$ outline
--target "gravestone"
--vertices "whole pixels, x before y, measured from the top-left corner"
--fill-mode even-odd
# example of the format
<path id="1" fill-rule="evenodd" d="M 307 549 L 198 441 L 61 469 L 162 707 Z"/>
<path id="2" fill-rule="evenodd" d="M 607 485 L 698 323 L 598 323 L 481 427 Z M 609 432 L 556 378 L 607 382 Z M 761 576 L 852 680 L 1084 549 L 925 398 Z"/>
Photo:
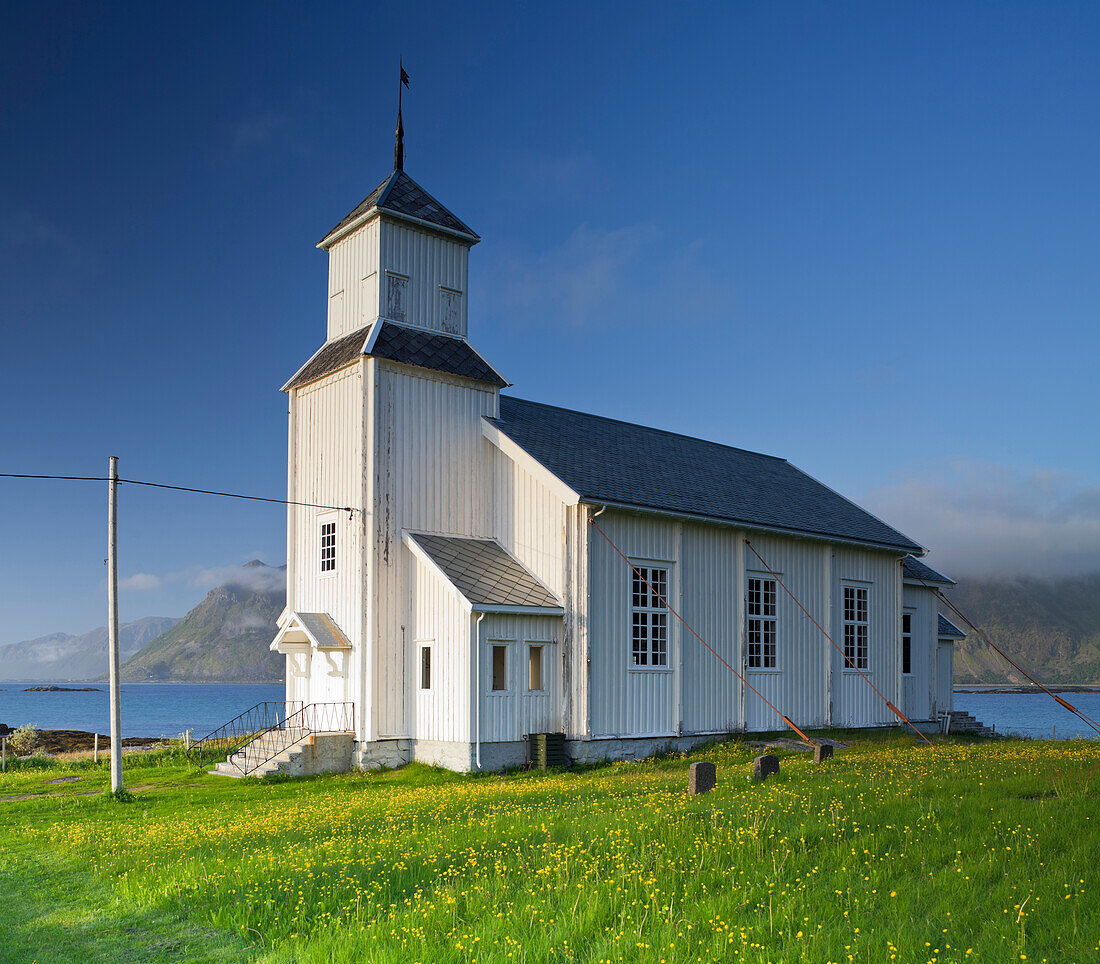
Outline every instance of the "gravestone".
<path id="1" fill-rule="evenodd" d="M 713 762 L 694 762 L 690 765 L 688 795 L 699 795 L 711 791 L 716 785 L 716 768 Z"/>
<path id="2" fill-rule="evenodd" d="M 771 755 L 763 755 L 755 758 L 753 764 L 752 779 L 755 781 L 763 781 L 772 773 L 779 774 L 779 760 L 777 756 Z"/>
<path id="3" fill-rule="evenodd" d="M 819 764 L 829 759 L 833 756 L 833 747 L 829 744 L 817 744 L 814 750 L 814 761 Z"/>

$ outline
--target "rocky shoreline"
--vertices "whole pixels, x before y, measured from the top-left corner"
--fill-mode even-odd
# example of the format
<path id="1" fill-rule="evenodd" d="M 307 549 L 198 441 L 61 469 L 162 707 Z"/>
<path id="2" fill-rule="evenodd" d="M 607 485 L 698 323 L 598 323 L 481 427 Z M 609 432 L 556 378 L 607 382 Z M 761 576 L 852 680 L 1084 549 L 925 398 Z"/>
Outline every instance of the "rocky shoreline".
<path id="1" fill-rule="evenodd" d="M 93 751 L 95 744 L 95 733 L 77 730 L 39 730 L 41 752 L 52 754 L 86 751 Z M 161 743 L 161 738 L 127 737 L 122 740 L 123 748 L 148 747 Z M 109 749 L 110 740 L 109 735 L 99 734 L 99 747 L 101 751 Z"/>

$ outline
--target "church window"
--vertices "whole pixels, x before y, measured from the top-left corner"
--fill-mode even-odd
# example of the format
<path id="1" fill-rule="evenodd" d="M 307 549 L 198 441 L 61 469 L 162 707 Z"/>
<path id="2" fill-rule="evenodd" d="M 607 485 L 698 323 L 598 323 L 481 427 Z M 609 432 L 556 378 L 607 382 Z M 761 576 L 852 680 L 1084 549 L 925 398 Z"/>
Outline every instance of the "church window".
<path id="1" fill-rule="evenodd" d="M 451 334 L 461 334 L 461 304 L 462 292 L 444 287 L 440 287 L 441 308 L 441 330 Z"/>
<path id="2" fill-rule="evenodd" d="M 336 570 L 336 522 L 325 522 L 320 525 L 320 566 L 321 572 L 332 572 Z"/>
<path id="3" fill-rule="evenodd" d="M 529 645 L 528 650 L 528 690 L 532 692 L 539 692 L 544 689 L 543 680 L 543 653 L 544 647 L 540 645 Z"/>
<path id="4" fill-rule="evenodd" d="M 866 670 L 869 664 L 868 651 L 868 588 L 845 586 L 843 591 L 844 607 L 843 616 L 845 669 Z"/>
<path id="5" fill-rule="evenodd" d="M 508 646 L 504 644 L 496 644 L 491 647 L 492 660 L 491 667 L 491 692 L 503 692 L 508 690 L 507 658 Z"/>
<path id="6" fill-rule="evenodd" d="M 386 284 L 386 317 L 395 322 L 404 323 L 406 319 L 406 309 L 408 278 L 397 274 L 387 273 Z"/>
<path id="7" fill-rule="evenodd" d="M 432 647 L 430 643 L 420 644 L 420 690 L 431 690 L 431 663 Z"/>
<path id="8" fill-rule="evenodd" d="M 669 569 L 650 566 L 635 566 L 633 570 L 632 589 L 632 666 L 637 667 L 668 667 L 668 614 L 666 602 L 668 593 Z"/>
<path id="9" fill-rule="evenodd" d="M 777 669 L 777 585 L 774 579 L 750 576 L 747 582 L 747 666 L 753 669 Z"/>
<path id="10" fill-rule="evenodd" d="M 902 673 L 908 675 L 912 673 L 912 613 L 907 612 L 902 615 Z"/>

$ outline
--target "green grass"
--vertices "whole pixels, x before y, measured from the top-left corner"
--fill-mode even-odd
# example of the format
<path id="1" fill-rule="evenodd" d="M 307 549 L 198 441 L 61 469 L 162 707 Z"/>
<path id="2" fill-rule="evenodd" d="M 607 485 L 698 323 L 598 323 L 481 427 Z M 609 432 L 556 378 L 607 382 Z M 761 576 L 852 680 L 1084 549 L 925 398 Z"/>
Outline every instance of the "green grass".
<path id="1" fill-rule="evenodd" d="M 310 962 L 607 961 L 1079 961 L 1099 959 L 1100 743 L 948 742 L 921 748 L 895 732 L 874 735 L 819 767 L 806 754 L 782 754 L 782 773 L 759 785 L 747 779 L 754 750 L 734 742 L 690 754 L 717 763 L 720 786 L 702 798 L 686 797 L 687 759 L 679 756 L 571 771 L 467 777 L 419 766 L 376 775 L 351 774 L 280 783 L 224 780 L 193 772 L 168 753 L 145 765 L 136 755 L 126 761 L 134 803 L 81 795 L 106 789 L 106 769 L 90 767 L 25 768 L 0 777 L 0 795 L 35 794 L 31 799 L 0 805 L 0 959 L 16 961 L 157 960 Z M 78 780 L 46 785 L 65 774 Z"/>

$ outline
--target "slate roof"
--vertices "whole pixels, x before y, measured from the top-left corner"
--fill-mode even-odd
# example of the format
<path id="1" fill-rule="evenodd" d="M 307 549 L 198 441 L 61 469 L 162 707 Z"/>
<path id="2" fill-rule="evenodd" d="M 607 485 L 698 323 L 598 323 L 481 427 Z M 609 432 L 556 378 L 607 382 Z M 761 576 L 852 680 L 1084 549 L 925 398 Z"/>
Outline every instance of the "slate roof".
<path id="1" fill-rule="evenodd" d="M 479 236 L 410 178 L 403 170 L 394 170 L 383 182 L 322 238 L 319 244 L 323 245 L 331 236 L 347 225 L 374 209 L 413 217 L 464 235 L 476 242 Z"/>
<path id="2" fill-rule="evenodd" d="M 317 613 L 295 612 L 294 614 L 321 648 L 347 649 L 352 647 L 348 640 L 326 613 Z"/>
<path id="3" fill-rule="evenodd" d="M 406 327 L 390 322 L 385 322 L 369 354 L 376 357 L 491 383 L 501 388 L 509 384 L 462 338 Z"/>
<path id="4" fill-rule="evenodd" d="M 924 551 L 915 542 L 782 459 L 659 430 L 502 395 L 500 399 L 500 418 L 489 421 L 588 502 L 604 502 L 673 512 L 760 527 L 844 539 L 912 552 Z"/>
<path id="5" fill-rule="evenodd" d="M 942 638 L 944 637 L 957 638 L 965 638 L 967 634 L 961 630 L 941 613 L 938 613 L 938 636 Z"/>
<path id="6" fill-rule="evenodd" d="M 374 357 L 487 382 L 500 388 L 509 385 L 467 341 L 457 337 L 405 327 L 391 322 L 378 321 L 381 327 L 369 351 L 365 351 L 369 343 L 372 326 L 368 326 L 326 344 L 314 354 L 306 364 L 284 387 L 284 392 L 302 386 L 341 369 L 364 354 Z"/>
<path id="7" fill-rule="evenodd" d="M 495 607 L 561 608 L 561 603 L 528 571 L 494 540 L 410 533 L 409 535 L 443 572 L 447 578 L 470 603 L 475 611 L 490 610 Z"/>
<path id="8" fill-rule="evenodd" d="M 903 561 L 904 575 L 909 578 L 925 582 L 955 585 L 955 581 L 933 569 L 918 559 L 908 556 Z"/>

